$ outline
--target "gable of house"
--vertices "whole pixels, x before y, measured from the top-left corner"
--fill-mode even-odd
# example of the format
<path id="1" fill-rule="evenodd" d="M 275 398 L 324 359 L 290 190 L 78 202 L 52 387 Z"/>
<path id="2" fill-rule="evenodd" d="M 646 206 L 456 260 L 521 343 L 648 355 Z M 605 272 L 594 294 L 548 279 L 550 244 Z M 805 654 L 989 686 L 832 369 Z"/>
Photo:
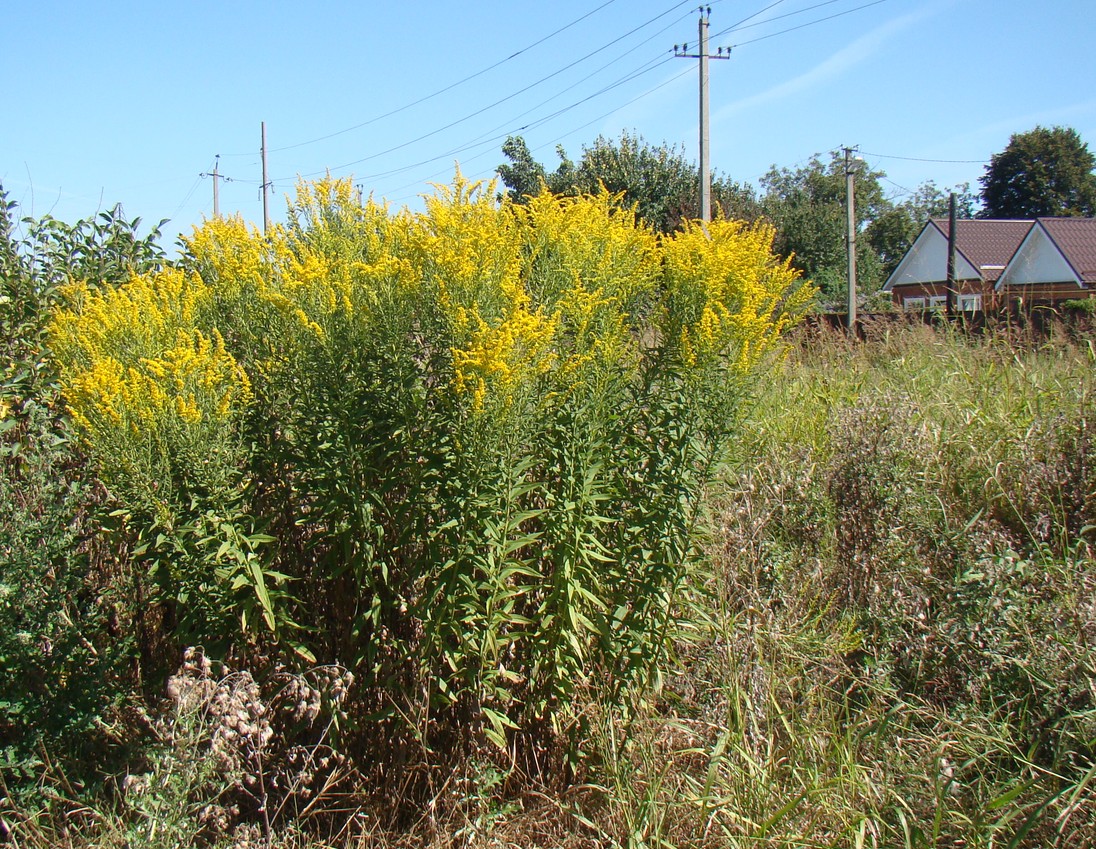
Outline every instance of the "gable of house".
<path id="1" fill-rule="evenodd" d="M 957 280 L 972 280 L 995 283 L 1035 222 L 1028 220 L 962 219 L 957 222 L 956 243 L 957 252 L 955 275 Z M 893 291 L 894 286 L 921 285 L 946 282 L 947 276 L 948 235 L 950 228 L 948 219 L 934 219 L 928 222 L 896 269 L 884 284 L 884 290 Z"/>
<path id="2" fill-rule="evenodd" d="M 893 286 L 926 284 L 946 278 L 948 243 L 947 237 L 935 222 L 929 221 L 883 286 L 883 291 L 893 291 Z M 970 261 L 960 253 L 956 262 L 956 279 L 977 279 L 979 275 L 978 271 Z"/>
<path id="3" fill-rule="evenodd" d="M 1054 218 L 1039 220 L 1059 248 L 1083 285 L 1096 285 L 1096 218 Z"/>
<path id="4" fill-rule="evenodd" d="M 1028 286 L 1070 286 L 1085 288 L 1096 284 L 1096 218 L 1040 218 L 1036 223 L 997 282 L 997 288 Z"/>

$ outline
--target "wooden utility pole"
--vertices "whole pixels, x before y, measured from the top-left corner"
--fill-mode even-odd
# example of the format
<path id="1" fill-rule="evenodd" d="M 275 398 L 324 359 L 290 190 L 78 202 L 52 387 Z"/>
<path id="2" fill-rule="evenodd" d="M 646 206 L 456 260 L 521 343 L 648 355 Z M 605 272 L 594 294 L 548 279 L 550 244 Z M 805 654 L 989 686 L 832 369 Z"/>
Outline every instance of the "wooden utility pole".
<path id="1" fill-rule="evenodd" d="M 946 296 L 946 314 L 949 319 L 954 316 L 957 296 L 956 285 L 957 221 L 956 193 L 952 192 L 949 198 L 949 221 L 948 250 L 946 270 L 947 291 Z"/>
<path id="2" fill-rule="evenodd" d="M 856 228 L 854 186 L 854 168 L 852 154 L 855 148 L 844 147 L 844 153 L 847 199 L 847 230 L 846 239 L 848 270 L 848 328 L 850 335 L 856 333 L 857 311 Z"/>
<path id="3" fill-rule="evenodd" d="M 265 127 L 265 122 L 261 122 L 261 150 L 262 172 L 262 196 L 263 204 L 264 236 L 268 232 L 270 224 L 269 213 L 269 189 L 271 184 L 268 180 L 267 163 L 267 151 Z"/>
<path id="4" fill-rule="evenodd" d="M 709 55 L 709 22 L 711 7 L 701 6 L 698 29 L 699 41 L 699 51 L 694 54 L 688 53 L 688 44 L 674 47 L 675 56 L 687 58 L 695 58 L 699 60 L 699 108 L 700 116 L 699 139 L 700 219 L 706 222 L 711 220 L 711 189 L 709 107 L 709 59 L 730 59 L 730 49 L 719 48 L 716 55 Z"/>

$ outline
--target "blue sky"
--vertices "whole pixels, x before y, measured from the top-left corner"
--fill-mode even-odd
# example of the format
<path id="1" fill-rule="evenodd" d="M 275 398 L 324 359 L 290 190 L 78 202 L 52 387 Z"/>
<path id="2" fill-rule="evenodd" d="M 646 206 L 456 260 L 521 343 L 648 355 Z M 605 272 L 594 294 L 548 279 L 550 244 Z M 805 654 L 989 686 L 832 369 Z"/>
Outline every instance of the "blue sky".
<path id="1" fill-rule="evenodd" d="M 260 124 L 266 123 L 273 217 L 280 220 L 298 176 L 351 175 L 367 194 L 416 209 L 431 182 L 450 182 L 457 160 L 466 176 L 489 179 L 504 158 L 499 149 L 507 134 L 522 134 L 538 159 L 553 167 L 560 143 L 574 159 L 599 135 L 639 134 L 651 143 L 676 145 L 697 160 L 697 62 L 672 57 L 674 43 L 697 43 L 696 0 L 534 0 L 396 3 L 364 2 L 78 2 L 9 0 L 0 44 L 6 90 L 0 143 L 0 181 L 23 213 L 74 221 L 121 202 L 128 216 L 152 223 L 166 217 L 169 240 L 212 214 L 212 169 L 219 153 L 221 211 L 261 223 Z M 928 179 L 945 188 L 964 181 L 976 188 L 985 164 L 1014 134 L 1041 125 L 1073 126 L 1096 151 L 1096 15 L 1088 0 L 776 0 L 717 0 L 711 3 L 711 47 L 734 46 L 730 60 L 711 62 L 712 168 L 740 182 L 755 183 L 771 166 L 794 167 L 844 145 L 858 145 L 867 164 L 887 172 L 886 188 L 899 198 Z"/>

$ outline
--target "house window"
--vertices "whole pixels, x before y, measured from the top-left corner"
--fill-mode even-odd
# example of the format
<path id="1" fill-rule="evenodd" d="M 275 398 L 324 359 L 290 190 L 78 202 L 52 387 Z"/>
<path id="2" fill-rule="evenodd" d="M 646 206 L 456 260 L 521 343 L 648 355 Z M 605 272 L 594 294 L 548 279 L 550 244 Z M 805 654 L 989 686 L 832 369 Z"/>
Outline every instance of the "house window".
<path id="1" fill-rule="evenodd" d="M 903 300 L 903 308 L 908 311 L 923 311 L 927 305 L 924 297 L 905 297 Z"/>
<path id="2" fill-rule="evenodd" d="M 947 306 L 947 295 L 934 295 L 929 297 L 928 302 L 928 308 L 931 310 L 945 310 Z"/>
<path id="3" fill-rule="evenodd" d="M 962 294 L 958 296 L 958 307 L 960 311 L 967 312 L 974 312 L 982 310 L 982 296 L 979 294 Z"/>

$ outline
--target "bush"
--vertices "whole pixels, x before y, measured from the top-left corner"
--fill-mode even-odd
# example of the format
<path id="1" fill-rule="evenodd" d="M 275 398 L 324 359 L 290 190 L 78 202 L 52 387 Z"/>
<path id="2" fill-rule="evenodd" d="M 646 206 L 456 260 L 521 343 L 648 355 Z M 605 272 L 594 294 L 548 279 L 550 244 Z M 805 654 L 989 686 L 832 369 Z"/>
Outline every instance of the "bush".
<path id="1" fill-rule="evenodd" d="M 119 208 L 71 226 L 50 219 L 14 221 L 15 205 L 0 188 L 0 583 L 0 774 L 12 795 L 28 794 L 33 806 L 42 794 L 43 772 L 67 773 L 73 785 L 97 777 L 126 738 L 119 726 L 119 710 L 134 685 L 136 644 L 130 624 L 134 609 L 128 576 L 97 538 L 103 491 L 89 471 L 60 399 L 58 381 L 45 330 L 62 288 L 75 280 L 90 279 L 105 289 L 158 266 L 163 256 L 156 244 L 157 230 L 145 238 L 137 235 L 138 221 L 125 221 Z"/>
<path id="2" fill-rule="evenodd" d="M 544 194 L 519 207 L 459 178 L 414 215 L 352 203 L 349 183 L 329 180 L 301 188 L 288 227 L 265 239 L 236 220 L 210 221 L 187 241 L 188 256 L 179 269 L 137 278 L 115 292 L 77 291 L 52 328 L 69 404 L 106 481 L 127 510 L 138 555 L 152 565 L 160 601 L 181 637 L 211 646 L 273 648 L 348 666 L 356 674 L 354 736 L 388 774 L 467 755 L 493 743 L 531 773 L 552 774 L 562 757 L 579 758 L 587 695 L 597 691 L 617 710 L 656 680 L 674 627 L 676 602 L 697 555 L 695 531 L 701 494 L 734 431 L 737 402 L 780 331 L 801 313 L 812 291 L 771 254 L 772 230 L 724 221 L 659 240 L 607 196 L 563 199 Z"/>

